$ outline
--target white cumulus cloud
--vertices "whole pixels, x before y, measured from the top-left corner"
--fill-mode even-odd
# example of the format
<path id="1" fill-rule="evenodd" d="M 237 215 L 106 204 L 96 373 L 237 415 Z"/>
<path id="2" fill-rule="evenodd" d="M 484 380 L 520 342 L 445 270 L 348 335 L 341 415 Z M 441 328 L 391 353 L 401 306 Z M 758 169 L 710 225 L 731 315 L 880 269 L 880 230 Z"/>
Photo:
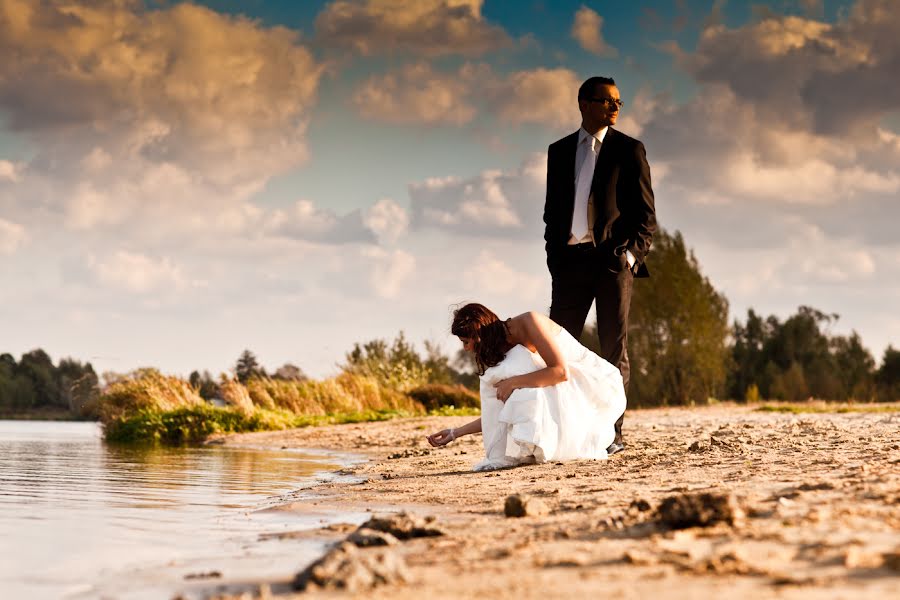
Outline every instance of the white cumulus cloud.
<path id="1" fill-rule="evenodd" d="M 155 292 L 164 292 L 181 291 L 191 284 L 181 268 L 168 258 L 154 258 L 143 254 L 124 251 L 119 251 L 107 257 L 89 256 L 88 266 L 101 284 L 138 294 L 147 294 Z"/>
<path id="2" fill-rule="evenodd" d="M 14 253 L 28 238 L 25 227 L 20 224 L 8 221 L 0 218 L 0 255 L 9 255 Z"/>
<path id="3" fill-rule="evenodd" d="M 503 29 L 486 21 L 481 14 L 482 0 L 337 0 L 327 5 L 317 17 L 315 25 L 318 38 L 324 44 L 351 49 L 363 55 L 400 52 L 407 52 L 426 56 L 459 55 L 477 55 L 509 45 L 510 39 Z"/>
<path id="4" fill-rule="evenodd" d="M 364 225 L 376 235 L 383 243 L 393 243 L 406 234 L 410 221 L 410 217 L 406 210 L 394 201 L 388 198 L 382 198 L 365 211 L 363 218 Z"/>
<path id="5" fill-rule="evenodd" d="M 439 73 L 424 61 L 402 67 L 399 71 L 371 77 L 360 86 L 354 96 L 353 101 L 360 115 L 369 119 L 392 123 L 409 124 L 441 124 L 462 125 L 472 120 L 476 114 L 476 109 L 471 102 L 471 88 L 475 69 L 466 66 L 457 73 Z"/>
<path id="6" fill-rule="evenodd" d="M 603 18 L 595 11 L 583 5 L 576 13 L 571 30 L 572 37 L 576 40 L 583 49 L 600 56 L 617 56 L 617 51 L 604 40 L 602 34 Z"/>
<path id="7" fill-rule="evenodd" d="M 7 160 L 0 160 L 0 182 L 4 181 L 11 182 L 17 182 L 20 177 L 19 171 L 21 170 L 21 166 Z"/>
<path id="8" fill-rule="evenodd" d="M 372 267 L 369 277 L 369 282 L 376 295 L 381 298 L 395 298 L 399 296 L 403 287 L 414 273 L 416 266 L 416 258 L 411 254 L 401 250 L 395 250 L 391 251 L 376 247 L 364 249 L 363 255 L 371 261 Z"/>
<path id="9" fill-rule="evenodd" d="M 489 169 L 472 178 L 436 178 L 409 185 L 413 225 L 418 228 L 432 228 L 441 229 L 469 236 L 499 236 L 505 238 L 525 238 L 541 235 L 541 222 L 544 198 L 544 178 L 546 174 L 546 155 L 534 155 L 525 160 L 519 168 L 507 171 Z"/>

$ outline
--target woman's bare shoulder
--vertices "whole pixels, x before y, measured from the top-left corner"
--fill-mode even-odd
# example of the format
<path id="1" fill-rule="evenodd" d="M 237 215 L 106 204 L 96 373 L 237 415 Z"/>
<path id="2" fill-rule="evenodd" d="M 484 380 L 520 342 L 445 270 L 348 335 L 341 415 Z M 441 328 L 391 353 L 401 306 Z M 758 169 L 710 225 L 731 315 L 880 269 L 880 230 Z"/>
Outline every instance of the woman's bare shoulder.
<path id="1" fill-rule="evenodd" d="M 553 336 L 559 331 L 561 327 L 547 316 L 535 311 L 528 311 L 510 319 L 510 327 L 518 331 L 530 329 L 535 326 L 545 330 Z"/>

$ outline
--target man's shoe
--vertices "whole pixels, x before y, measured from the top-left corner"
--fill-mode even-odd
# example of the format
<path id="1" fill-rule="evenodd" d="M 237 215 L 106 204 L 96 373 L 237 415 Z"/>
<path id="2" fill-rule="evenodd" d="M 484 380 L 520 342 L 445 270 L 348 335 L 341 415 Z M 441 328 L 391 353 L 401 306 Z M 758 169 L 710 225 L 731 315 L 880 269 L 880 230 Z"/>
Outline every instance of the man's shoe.
<path id="1" fill-rule="evenodd" d="M 610 456 L 620 452 L 624 450 L 625 446 L 624 442 L 613 442 L 607 449 L 608 456 Z"/>

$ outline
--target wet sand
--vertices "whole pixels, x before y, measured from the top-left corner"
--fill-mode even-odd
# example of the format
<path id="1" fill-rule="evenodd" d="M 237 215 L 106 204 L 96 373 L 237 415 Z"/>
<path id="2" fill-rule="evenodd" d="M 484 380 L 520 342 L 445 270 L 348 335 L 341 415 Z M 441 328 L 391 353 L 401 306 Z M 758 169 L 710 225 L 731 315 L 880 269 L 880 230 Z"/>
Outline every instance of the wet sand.
<path id="1" fill-rule="evenodd" d="M 468 436 L 437 450 L 428 446 L 425 435 L 449 426 L 460 426 L 471 417 L 433 417 L 228 436 L 224 444 L 329 449 L 364 453 L 370 460 L 347 470 L 356 480 L 321 484 L 311 498 L 282 506 L 278 510 L 369 510 L 381 514 L 406 510 L 417 516 L 434 516 L 443 536 L 409 540 L 388 548 L 407 564 L 406 580 L 355 593 L 321 590 L 294 594 L 298 597 L 436 598 L 572 598 L 581 597 L 707 599 L 719 594 L 740 598 L 900 598 L 900 412 L 803 414 L 768 413 L 734 405 L 699 408 L 628 411 L 625 424 L 627 450 L 606 460 L 540 464 L 477 474 L 469 470 L 483 455 L 481 435 Z M 717 521 L 679 528 L 658 508 L 674 497 L 676 506 L 719 499 L 727 514 Z M 504 515 L 504 500 L 513 493 L 539 500 L 547 513 L 510 519 Z M 295 533 L 340 541 L 352 526 Z M 285 581 L 272 581 L 273 595 L 286 593 Z"/>

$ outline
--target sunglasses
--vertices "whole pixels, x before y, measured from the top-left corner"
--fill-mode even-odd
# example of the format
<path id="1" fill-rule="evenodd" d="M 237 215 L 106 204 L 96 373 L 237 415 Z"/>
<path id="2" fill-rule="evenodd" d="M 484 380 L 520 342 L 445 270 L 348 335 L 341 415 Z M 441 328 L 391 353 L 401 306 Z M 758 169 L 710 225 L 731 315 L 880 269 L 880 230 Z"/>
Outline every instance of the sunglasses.
<path id="1" fill-rule="evenodd" d="M 620 109 L 623 107 L 624 103 L 621 99 L 607 98 L 602 98 L 590 97 L 585 99 L 586 101 L 593 102 L 601 103 L 610 108 L 614 106 Z"/>

